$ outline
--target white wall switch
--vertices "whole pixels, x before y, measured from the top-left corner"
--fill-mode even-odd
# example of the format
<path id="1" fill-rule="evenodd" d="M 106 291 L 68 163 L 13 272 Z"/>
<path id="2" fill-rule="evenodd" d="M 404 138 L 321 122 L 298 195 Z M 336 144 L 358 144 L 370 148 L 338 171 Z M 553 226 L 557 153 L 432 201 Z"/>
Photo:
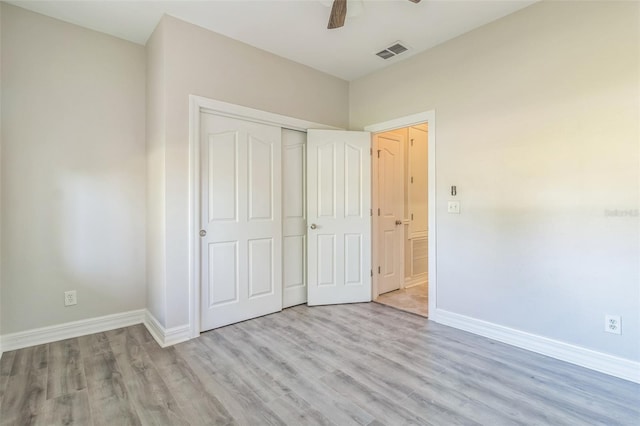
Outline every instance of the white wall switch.
<path id="1" fill-rule="evenodd" d="M 459 214 L 460 212 L 460 202 L 458 201 L 449 201 L 448 204 L 448 213 Z"/>

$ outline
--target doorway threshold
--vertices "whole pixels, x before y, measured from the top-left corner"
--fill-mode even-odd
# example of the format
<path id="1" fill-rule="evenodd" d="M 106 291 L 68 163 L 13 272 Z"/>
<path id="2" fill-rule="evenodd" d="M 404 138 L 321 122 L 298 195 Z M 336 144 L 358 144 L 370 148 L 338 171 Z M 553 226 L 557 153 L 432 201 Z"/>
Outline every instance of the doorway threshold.
<path id="1" fill-rule="evenodd" d="M 375 302 L 401 310 L 419 315 L 424 317 L 428 317 L 428 284 L 426 283 L 415 286 L 386 293 L 378 296 Z"/>

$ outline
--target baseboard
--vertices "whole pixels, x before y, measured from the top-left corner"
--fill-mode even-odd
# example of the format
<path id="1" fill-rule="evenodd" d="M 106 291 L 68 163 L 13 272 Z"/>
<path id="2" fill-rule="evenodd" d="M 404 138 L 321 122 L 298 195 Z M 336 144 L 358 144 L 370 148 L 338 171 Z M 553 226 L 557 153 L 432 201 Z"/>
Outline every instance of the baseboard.
<path id="1" fill-rule="evenodd" d="M 164 348 L 165 347 L 171 346 L 191 339 L 191 333 L 189 325 L 180 326 L 167 329 L 165 329 L 155 317 L 147 310 L 145 310 L 144 320 L 144 324 L 150 333 L 159 345 Z"/>
<path id="2" fill-rule="evenodd" d="M 428 275 L 426 274 L 422 274 L 418 276 L 405 279 L 404 286 L 404 288 L 409 288 L 428 283 Z"/>
<path id="3" fill-rule="evenodd" d="M 496 340 L 508 344 L 600 372 L 634 382 L 640 383 L 640 362 L 636 362 L 555 340 L 465 316 L 436 308 L 435 312 L 429 312 L 429 320 Z"/>
<path id="4" fill-rule="evenodd" d="M 144 320 L 145 309 L 144 309 L 109 315 L 44 327 L 0 336 L 0 347 L 4 352 L 57 341 L 110 330 L 142 323 Z"/>

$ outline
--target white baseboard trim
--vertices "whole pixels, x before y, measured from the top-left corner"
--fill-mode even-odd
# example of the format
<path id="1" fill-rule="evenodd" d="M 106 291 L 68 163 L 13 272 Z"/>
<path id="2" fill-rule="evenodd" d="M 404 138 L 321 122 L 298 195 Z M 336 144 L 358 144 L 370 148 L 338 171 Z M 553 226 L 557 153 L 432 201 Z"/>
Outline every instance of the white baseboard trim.
<path id="1" fill-rule="evenodd" d="M 165 329 L 155 317 L 147 310 L 145 310 L 144 320 L 144 324 L 150 333 L 159 345 L 164 348 L 165 347 L 171 346 L 191 339 L 191 333 L 189 325 L 186 325 Z"/>
<path id="2" fill-rule="evenodd" d="M 469 317 L 436 308 L 435 312 L 429 312 L 429 320 L 496 340 L 511 345 L 600 372 L 634 382 L 640 383 L 640 363 L 555 340 Z"/>
<path id="3" fill-rule="evenodd" d="M 0 336 L 0 346 L 4 352 L 57 341 L 110 330 L 142 323 L 144 319 L 145 309 L 126 312 L 71 322 L 24 331 Z"/>
<path id="4" fill-rule="evenodd" d="M 409 288 L 424 284 L 426 284 L 428 280 L 428 275 L 426 274 L 422 274 L 415 277 L 407 278 L 406 277 L 404 284 L 404 288 Z"/>

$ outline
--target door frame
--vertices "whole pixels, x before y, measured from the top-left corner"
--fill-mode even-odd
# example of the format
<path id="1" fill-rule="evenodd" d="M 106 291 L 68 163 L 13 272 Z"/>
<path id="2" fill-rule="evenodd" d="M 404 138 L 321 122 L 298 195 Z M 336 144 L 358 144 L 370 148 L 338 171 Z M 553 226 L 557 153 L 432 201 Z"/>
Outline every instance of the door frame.
<path id="1" fill-rule="evenodd" d="M 305 132 L 309 129 L 318 129 L 341 130 L 335 127 L 251 108 L 194 95 L 189 95 L 189 190 L 188 194 L 189 212 L 188 236 L 189 246 L 189 323 L 190 337 L 194 338 L 200 336 L 200 329 L 201 315 L 200 311 L 201 287 L 201 253 L 199 232 L 200 216 L 200 179 L 201 175 L 200 164 L 200 112 L 205 112 L 227 117 L 256 122 Z"/>
<path id="2" fill-rule="evenodd" d="M 437 265 L 436 220 L 436 128 L 435 109 L 364 126 L 364 130 L 372 133 L 372 142 L 375 134 L 407 127 L 424 123 L 428 123 L 428 137 L 427 141 L 428 155 L 428 249 L 428 308 L 430 313 L 435 312 L 437 305 L 437 275 L 436 271 Z M 372 300 L 378 297 L 378 277 L 374 272 L 372 284 Z M 372 237 L 372 259 L 377 255 L 377 245 Z M 374 197 L 376 192 L 372 190 L 372 194 Z M 374 161 L 372 156 L 372 167 Z"/>

